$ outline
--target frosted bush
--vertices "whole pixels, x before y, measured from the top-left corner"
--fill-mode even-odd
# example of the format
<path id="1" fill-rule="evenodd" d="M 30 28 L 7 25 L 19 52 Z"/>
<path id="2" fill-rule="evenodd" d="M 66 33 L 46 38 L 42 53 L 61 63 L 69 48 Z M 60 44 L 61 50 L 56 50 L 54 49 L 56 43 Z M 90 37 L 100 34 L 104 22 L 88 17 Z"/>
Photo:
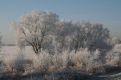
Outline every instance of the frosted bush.
<path id="1" fill-rule="evenodd" d="M 33 53 L 30 47 L 26 47 L 25 51 L 19 52 L 13 55 L 12 54 L 8 55 L 4 55 L 3 59 L 4 63 L 5 63 L 10 66 L 9 67 L 9 68 L 14 70 L 16 72 L 26 73 L 36 71 L 61 71 L 67 69 L 80 70 L 90 72 L 102 72 L 104 70 L 103 67 L 102 53 L 98 50 L 91 52 L 90 52 L 88 48 L 83 48 L 79 49 L 75 54 L 75 51 L 74 50 L 70 52 L 67 50 L 61 52 L 63 53 L 51 54 L 50 54 L 42 50 L 40 54 L 37 55 Z M 114 60 L 113 57 L 112 60 Z"/>
<path id="2" fill-rule="evenodd" d="M 90 52 L 87 48 L 83 49 L 85 48 L 81 48 L 80 50 L 75 53 L 75 51 L 70 52 L 66 50 L 67 51 L 63 51 L 62 53 L 53 54 L 53 55 L 48 53 L 44 51 L 41 52 L 41 54 L 35 56 L 35 58 L 33 58 L 34 64 L 36 64 L 36 68 L 39 68 L 39 70 L 54 71 L 56 71 L 66 69 L 70 67 L 74 69 L 86 71 L 90 71 L 94 68 L 98 68 L 99 66 L 101 69 L 102 63 L 100 57 L 100 51 L 96 50 L 95 52 Z M 33 57 L 32 55 L 31 57 Z"/>
<path id="3" fill-rule="evenodd" d="M 6 51 L 1 52 L 5 55 L 2 55 L 2 64 L 4 68 L 3 67 L 4 71 L 8 71 L 12 72 L 16 61 L 17 60 L 18 52 L 17 53 L 17 54 L 12 53 L 14 54 L 7 54 L 5 53 Z"/>
<path id="4" fill-rule="evenodd" d="M 70 55 L 68 51 L 63 51 L 62 54 L 61 59 L 62 57 L 62 63 L 63 67 L 67 67 L 67 65 L 70 59 L 69 58 Z"/>
<path id="5" fill-rule="evenodd" d="M 121 66 L 121 44 L 116 44 L 113 49 L 109 52 L 108 51 L 106 58 L 107 58 L 106 61 L 107 59 L 107 64 L 109 64 L 113 66 Z"/>
<path id="6" fill-rule="evenodd" d="M 85 49 L 80 49 L 77 53 L 73 54 L 73 53 L 69 56 L 71 56 L 71 60 L 73 61 L 76 66 L 77 69 L 80 69 L 86 71 L 92 71 L 94 68 L 98 70 L 95 70 L 95 72 L 99 70 L 98 66 L 99 67 L 101 68 L 103 63 L 102 64 L 102 60 L 100 58 L 100 53 L 101 55 L 100 51 L 97 50 L 93 52 L 90 52 L 87 48 Z M 100 69 L 100 70 L 104 71 L 101 69 Z"/>
<path id="7" fill-rule="evenodd" d="M 61 53 L 56 54 L 52 55 L 43 51 L 40 55 L 39 53 L 38 61 L 39 60 L 38 62 L 41 63 L 38 65 L 42 66 L 40 67 L 50 71 L 56 71 L 66 69 L 70 68 L 69 67 L 74 69 L 86 71 L 92 72 L 101 71 L 99 72 L 103 71 L 102 65 L 103 63 L 101 59 L 101 54 L 100 56 L 101 52 L 99 50 L 93 51 L 95 52 L 91 52 L 86 48 L 81 48 L 80 50 L 75 53 L 75 51 L 70 52 L 66 50 L 67 51 L 64 51 Z"/>
<path id="8" fill-rule="evenodd" d="M 120 39 L 116 37 L 111 37 L 113 38 L 109 39 L 110 44 L 113 46 L 117 45 L 115 44 L 120 44 L 121 42 L 121 40 Z"/>
<path id="9" fill-rule="evenodd" d="M 116 44 L 114 47 L 113 51 L 116 52 L 121 52 L 121 44 Z"/>
<path id="10" fill-rule="evenodd" d="M 40 55 L 39 53 L 39 61 L 41 68 L 43 68 L 47 69 L 49 67 L 51 59 L 51 56 L 47 53 L 43 51 L 42 51 Z"/>

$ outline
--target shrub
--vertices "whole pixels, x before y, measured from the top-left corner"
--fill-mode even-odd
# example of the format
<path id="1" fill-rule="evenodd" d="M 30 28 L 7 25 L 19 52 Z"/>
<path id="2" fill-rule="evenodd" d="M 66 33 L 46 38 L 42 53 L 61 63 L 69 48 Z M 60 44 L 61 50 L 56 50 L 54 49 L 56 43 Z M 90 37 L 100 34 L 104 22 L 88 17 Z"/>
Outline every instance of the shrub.
<path id="1" fill-rule="evenodd" d="M 107 59 L 107 64 L 109 64 L 113 66 L 121 66 L 121 44 L 116 44 L 113 49 L 109 52 L 108 51 L 106 58 L 107 58 L 106 61 Z"/>

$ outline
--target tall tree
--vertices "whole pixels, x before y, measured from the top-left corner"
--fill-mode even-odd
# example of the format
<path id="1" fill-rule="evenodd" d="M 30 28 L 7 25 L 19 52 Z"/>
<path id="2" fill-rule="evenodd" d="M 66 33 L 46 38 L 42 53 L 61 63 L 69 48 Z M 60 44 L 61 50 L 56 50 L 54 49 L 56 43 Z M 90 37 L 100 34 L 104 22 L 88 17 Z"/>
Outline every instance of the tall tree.
<path id="1" fill-rule="evenodd" d="M 33 49 L 36 54 L 40 54 L 38 53 L 41 52 L 42 47 L 43 49 L 44 43 L 44 42 L 48 42 L 46 40 L 50 39 L 48 38 L 52 31 L 50 31 L 55 29 L 53 28 L 56 22 L 57 20 L 58 22 L 58 16 L 55 14 L 51 12 L 34 11 L 33 11 L 30 13 L 20 17 L 18 20 L 13 22 L 11 26 L 14 27 L 14 28 L 17 33 L 18 43 L 22 46 L 21 44 L 24 43 L 25 46 L 25 43 L 28 45 L 32 46 Z"/>

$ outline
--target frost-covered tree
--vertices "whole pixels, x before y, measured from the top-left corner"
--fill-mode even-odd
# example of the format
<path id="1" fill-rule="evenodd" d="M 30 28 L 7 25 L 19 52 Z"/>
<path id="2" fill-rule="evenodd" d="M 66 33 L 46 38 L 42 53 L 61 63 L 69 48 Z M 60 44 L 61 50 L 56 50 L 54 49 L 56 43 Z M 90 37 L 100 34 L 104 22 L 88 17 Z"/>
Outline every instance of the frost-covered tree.
<path id="1" fill-rule="evenodd" d="M 10 25 L 15 28 L 13 29 L 15 29 L 17 33 L 17 37 L 19 42 L 17 43 L 22 44 L 23 42 L 25 46 L 26 44 L 32 46 L 33 49 L 36 54 L 38 54 L 44 46 L 44 45 L 47 41 L 49 39 L 49 35 L 51 35 L 54 30 L 54 28 L 53 28 L 56 22 L 57 20 L 58 22 L 58 16 L 55 14 L 51 12 L 35 11 L 33 11 L 30 13 L 20 17 L 19 19 L 12 23 L 14 24 Z M 20 46 L 22 46 L 21 44 Z"/>
<path id="2" fill-rule="evenodd" d="M 106 42 L 109 37 L 110 37 L 109 32 L 107 28 L 102 28 L 104 27 L 100 24 L 93 24 L 89 22 L 85 22 L 87 23 L 83 23 L 76 25 L 79 26 L 79 32 L 78 30 L 73 39 L 73 45 L 75 50 L 78 50 L 80 47 L 92 49 L 96 49 L 97 48 L 102 49 L 106 48 L 105 49 L 109 46 L 108 45 Z"/>
<path id="3" fill-rule="evenodd" d="M 78 32 L 78 28 L 75 26 L 74 25 L 72 22 L 73 21 L 59 21 L 56 26 L 57 26 L 56 33 L 55 32 L 56 36 L 56 41 L 58 44 L 57 48 L 58 46 L 59 48 L 58 47 L 59 51 L 65 50 L 69 50 L 71 46 L 72 39 L 76 31 L 77 32 Z"/>

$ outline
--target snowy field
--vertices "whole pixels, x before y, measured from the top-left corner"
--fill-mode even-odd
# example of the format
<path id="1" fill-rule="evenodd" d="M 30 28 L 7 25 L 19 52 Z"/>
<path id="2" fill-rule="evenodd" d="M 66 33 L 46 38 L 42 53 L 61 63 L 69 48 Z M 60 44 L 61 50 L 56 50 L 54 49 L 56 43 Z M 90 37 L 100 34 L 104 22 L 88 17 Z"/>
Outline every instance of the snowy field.
<path id="1" fill-rule="evenodd" d="M 3 46 L 1 51 L 0 55 L 3 59 L 3 56 L 11 60 L 11 59 L 15 59 L 13 58 L 17 57 L 17 55 L 22 53 L 22 51 L 16 46 Z M 32 52 L 32 51 L 30 47 L 27 47 L 24 49 L 25 53 L 23 54 L 28 54 L 28 52 L 30 56 Z"/>
<path id="2" fill-rule="evenodd" d="M 1 58 L 0 59 L 3 59 L 4 58 L 12 60 L 13 59 L 18 55 L 19 49 L 18 47 L 14 46 L 3 46 L 1 50 L 0 56 Z"/>
<path id="3" fill-rule="evenodd" d="M 21 59 L 23 56 L 25 60 L 26 59 L 32 59 L 33 57 L 34 56 L 36 56 L 31 52 L 33 52 L 31 48 L 30 47 L 26 47 L 26 48 L 22 50 L 24 51 L 19 50 L 21 49 L 16 46 L 3 46 L 1 50 L 0 57 L 0 59 L 4 61 L 5 64 L 14 64 L 15 61 Z M 34 58 L 35 58 L 36 57 L 34 57 Z"/>
<path id="4" fill-rule="evenodd" d="M 20 48 L 16 46 L 4 46 L 2 47 L 2 51 L 1 52 L 4 53 L 4 55 L 9 55 L 10 53 L 11 55 L 15 55 L 20 52 Z M 32 51 L 30 47 L 27 47 L 25 48 L 26 51 L 30 51 L 31 52 Z M 31 50 L 31 51 L 30 50 Z"/>

